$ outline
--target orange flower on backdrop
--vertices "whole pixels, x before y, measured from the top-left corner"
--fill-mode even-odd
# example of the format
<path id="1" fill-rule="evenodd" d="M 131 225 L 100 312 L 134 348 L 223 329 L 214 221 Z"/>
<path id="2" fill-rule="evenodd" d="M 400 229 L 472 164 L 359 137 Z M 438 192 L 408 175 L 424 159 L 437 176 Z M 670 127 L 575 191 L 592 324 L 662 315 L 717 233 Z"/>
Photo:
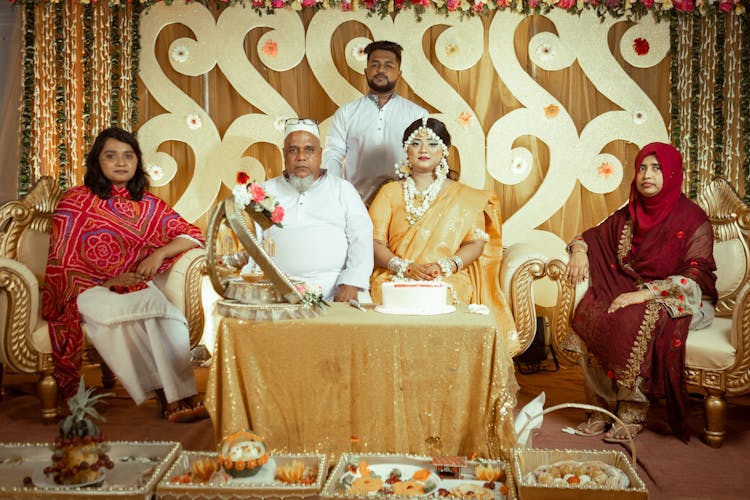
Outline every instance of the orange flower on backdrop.
<path id="1" fill-rule="evenodd" d="M 609 178 L 614 172 L 614 168 L 609 162 L 604 162 L 598 166 L 597 170 L 599 176 L 605 179 Z"/>
<path id="2" fill-rule="evenodd" d="M 267 55 L 271 57 L 276 57 L 278 52 L 278 43 L 269 38 L 263 46 L 261 50 Z"/>

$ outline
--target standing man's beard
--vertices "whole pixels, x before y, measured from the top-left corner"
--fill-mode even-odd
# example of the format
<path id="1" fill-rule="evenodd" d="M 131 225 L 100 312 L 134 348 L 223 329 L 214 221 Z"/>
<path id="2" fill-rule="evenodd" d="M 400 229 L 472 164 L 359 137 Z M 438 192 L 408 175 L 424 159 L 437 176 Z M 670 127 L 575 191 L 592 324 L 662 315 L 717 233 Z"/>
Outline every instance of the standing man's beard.
<path id="1" fill-rule="evenodd" d="M 386 83 L 380 85 L 375 83 L 375 78 L 371 79 L 368 79 L 367 82 L 370 89 L 376 92 L 382 93 L 389 92 L 395 89 L 396 83 L 395 81 L 392 82 L 386 79 Z"/>
<path id="2" fill-rule="evenodd" d="M 288 177 L 288 181 L 292 187 L 296 189 L 299 193 L 303 193 L 307 191 L 317 179 L 310 175 L 303 177 L 299 177 L 291 173 Z"/>

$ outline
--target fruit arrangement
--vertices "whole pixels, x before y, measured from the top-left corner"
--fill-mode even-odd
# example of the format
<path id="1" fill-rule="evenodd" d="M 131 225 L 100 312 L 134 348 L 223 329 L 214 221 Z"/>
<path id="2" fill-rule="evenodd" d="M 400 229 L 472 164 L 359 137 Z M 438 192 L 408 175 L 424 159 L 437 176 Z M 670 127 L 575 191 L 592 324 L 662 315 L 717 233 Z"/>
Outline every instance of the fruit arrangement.
<path id="1" fill-rule="evenodd" d="M 255 475 L 263 465 L 267 463 L 269 459 L 269 454 L 263 438 L 249 431 L 239 431 L 224 438 L 219 448 L 219 456 L 218 460 L 226 472 L 233 477 L 249 477 Z"/>
<path id="2" fill-rule="evenodd" d="M 111 394 L 103 394 L 92 396 L 93 388 L 86 389 L 82 376 L 77 394 L 67 401 L 71 414 L 59 422 L 59 434 L 51 446 L 52 452 L 52 464 L 44 469 L 44 473 L 48 476 L 52 475 L 55 483 L 63 485 L 90 484 L 95 482 L 103 477 L 104 469 L 111 469 L 115 466 L 106 453 L 110 448 L 104 441 L 103 436 L 93 420 L 106 420 L 95 410 L 94 405 Z"/>

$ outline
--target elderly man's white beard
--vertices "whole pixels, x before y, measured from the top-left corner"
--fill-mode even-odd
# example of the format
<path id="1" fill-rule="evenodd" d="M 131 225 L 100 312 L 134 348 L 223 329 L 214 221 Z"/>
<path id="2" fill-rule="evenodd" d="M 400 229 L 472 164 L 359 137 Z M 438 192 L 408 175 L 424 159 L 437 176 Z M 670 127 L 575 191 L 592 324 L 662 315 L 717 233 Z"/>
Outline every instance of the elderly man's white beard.
<path id="1" fill-rule="evenodd" d="M 307 191 L 313 184 L 317 180 L 311 175 L 304 177 L 299 177 L 292 173 L 288 177 L 288 181 L 292 187 L 296 189 L 299 193 L 303 193 Z"/>

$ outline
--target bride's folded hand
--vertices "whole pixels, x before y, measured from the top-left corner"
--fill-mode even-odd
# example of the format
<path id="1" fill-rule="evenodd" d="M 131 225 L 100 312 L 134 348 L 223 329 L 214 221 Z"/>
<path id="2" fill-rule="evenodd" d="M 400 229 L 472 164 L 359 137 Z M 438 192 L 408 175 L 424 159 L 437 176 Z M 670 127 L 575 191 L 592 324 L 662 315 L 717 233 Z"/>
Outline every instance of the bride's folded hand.
<path id="1" fill-rule="evenodd" d="M 406 276 L 409 278 L 416 280 L 434 280 L 439 274 L 439 267 L 436 263 L 423 264 L 411 263 L 407 269 Z"/>

